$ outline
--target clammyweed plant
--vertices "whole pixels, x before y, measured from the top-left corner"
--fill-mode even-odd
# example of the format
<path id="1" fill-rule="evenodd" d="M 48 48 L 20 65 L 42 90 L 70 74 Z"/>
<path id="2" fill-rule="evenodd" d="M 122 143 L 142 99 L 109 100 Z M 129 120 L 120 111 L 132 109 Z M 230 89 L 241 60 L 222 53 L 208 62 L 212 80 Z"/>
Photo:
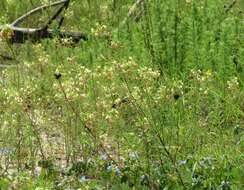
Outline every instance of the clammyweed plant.
<path id="1" fill-rule="evenodd" d="M 244 33 L 242 1 L 229 2 L 222 0 L 213 1 L 209 0 L 144 0 L 135 10 L 132 17 L 126 17 L 133 2 L 129 0 L 97 1 L 82 1 L 74 0 L 66 13 L 65 27 L 77 29 L 89 33 L 89 40 L 75 45 L 70 39 L 61 40 L 57 38 L 31 43 L 12 45 L 2 38 L 1 43 L 6 43 L 5 52 L 14 60 L 0 60 L 1 65 L 9 64 L 13 67 L 1 67 L 0 74 L 0 189 L 213 189 L 220 190 L 244 188 L 243 159 L 244 134 L 243 121 L 243 70 L 244 52 L 243 39 Z M 13 21 L 20 14 L 39 4 L 49 2 L 37 0 L 21 2 L 2 0 L 0 15 L 1 21 Z"/>

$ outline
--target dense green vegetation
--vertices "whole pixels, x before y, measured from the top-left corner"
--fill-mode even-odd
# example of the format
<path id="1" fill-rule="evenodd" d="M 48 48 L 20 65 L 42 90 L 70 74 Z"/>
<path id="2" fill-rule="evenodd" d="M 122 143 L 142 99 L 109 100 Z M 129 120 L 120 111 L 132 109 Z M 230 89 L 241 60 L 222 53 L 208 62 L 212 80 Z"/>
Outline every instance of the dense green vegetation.
<path id="1" fill-rule="evenodd" d="M 31 190 L 72 189 L 123 189 L 146 189 L 173 190 L 177 189 L 212 190 L 244 190 L 244 111 L 243 71 L 244 55 L 244 4 L 242 0 L 238 0 L 231 6 L 232 0 L 148 0 L 135 11 L 135 16 L 125 19 L 129 9 L 133 4 L 134 0 L 72 0 L 69 8 L 66 13 L 65 28 L 85 32 L 90 39 L 73 45 L 70 40 L 48 39 L 33 44 L 29 42 L 20 45 L 10 44 L 2 34 L 0 52 L 7 53 L 16 59 L 15 61 L 0 60 L 0 110 L 0 190 L 15 189 Z M 10 23 L 28 10 L 48 1 L 40 0 L 0 0 L 0 24 Z M 36 25 L 36 20 L 29 19 L 28 26 Z"/>

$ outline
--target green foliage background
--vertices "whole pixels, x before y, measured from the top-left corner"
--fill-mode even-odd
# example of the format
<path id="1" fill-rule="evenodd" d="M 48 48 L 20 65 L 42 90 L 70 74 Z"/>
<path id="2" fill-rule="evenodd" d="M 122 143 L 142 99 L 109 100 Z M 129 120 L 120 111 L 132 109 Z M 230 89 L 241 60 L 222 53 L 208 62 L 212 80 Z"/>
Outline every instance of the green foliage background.
<path id="1" fill-rule="evenodd" d="M 75 45 L 69 40 L 46 39 L 34 44 L 28 42 L 21 45 L 12 45 L 2 39 L 0 48 L 17 60 L 10 62 L 0 60 L 0 65 L 13 67 L 1 68 L 0 97 L 0 189 L 110 189 L 244 189 L 244 116 L 243 68 L 244 58 L 244 5 L 241 0 L 237 0 L 233 7 L 229 7 L 233 1 L 215 0 L 145 0 L 144 4 L 136 10 L 136 15 L 140 14 L 138 22 L 130 18 L 123 24 L 129 9 L 135 1 L 123 0 L 100 1 L 96 0 L 73 0 L 67 12 L 63 30 L 83 31 L 90 39 Z M 27 11 L 45 2 L 38 0 L 25 1 L 15 0 L 0 0 L 0 24 L 10 23 Z M 37 20 L 29 20 L 28 27 L 36 25 Z"/>

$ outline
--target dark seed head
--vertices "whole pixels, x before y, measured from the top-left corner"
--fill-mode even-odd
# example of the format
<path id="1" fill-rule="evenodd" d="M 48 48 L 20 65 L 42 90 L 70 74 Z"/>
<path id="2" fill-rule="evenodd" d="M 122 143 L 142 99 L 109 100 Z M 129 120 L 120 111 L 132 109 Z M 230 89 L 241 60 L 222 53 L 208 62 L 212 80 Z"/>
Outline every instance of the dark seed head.
<path id="1" fill-rule="evenodd" d="M 179 94 L 174 94 L 174 99 L 177 100 L 181 97 L 180 96 Z"/>
<path id="2" fill-rule="evenodd" d="M 55 79 L 59 80 L 60 79 L 62 75 L 60 73 L 56 73 L 54 74 L 55 78 Z"/>

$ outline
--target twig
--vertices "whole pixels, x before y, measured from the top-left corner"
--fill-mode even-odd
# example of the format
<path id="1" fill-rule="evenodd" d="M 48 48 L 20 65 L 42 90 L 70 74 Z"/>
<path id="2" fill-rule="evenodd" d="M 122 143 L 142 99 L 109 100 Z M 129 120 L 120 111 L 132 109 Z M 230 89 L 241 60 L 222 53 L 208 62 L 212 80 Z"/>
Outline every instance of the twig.
<path id="1" fill-rule="evenodd" d="M 60 77 L 58 79 L 56 78 L 58 81 L 58 83 L 63 94 L 66 102 L 67 102 L 72 111 L 78 119 L 79 117 L 80 119 L 80 115 L 71 103 L 68 98 L 64 88 L 61 81 L 60 80 L 61 74 Z M 106 149 L 103 143 L 102 142 L 98 142 L 101 149 L 108 157 L 108 159 L 112 162 L 117 166 L 120 167 L 118 163 L 113 159 Z M 86 125 L 83 121 L 79 120 L 82 122 L 83 126 L 85 129 L 88 135 L 89 135 L 94 139 L 92 140 L 97 140 L 96 136 L 93 132 L 90 127 Z"/>
<path id="2" fill-rule="evenodd" d="M 13 60 L 14 60 L 13 57 L 12 57 L 8 55 L 4 55 L 0 54 L 0 57 L 5 60 L 10 60 L 8 61 Z"/>
<path id="3" fill-rule="evenodd" d="M 235 0 L 234 0 L 228 5 L 224 5 L 224 6 L 225 11 L 224 9 L 225 13 L 227 13 L 233 8 L 237 1 Z"/>
<path id="4" fill-rule="evenodd" d="M 137 102 L 135 98 L 134 98 L 130 89 L 127 81 L 125 77 L 121 76 L 121 78 L 125 83 L 128 90 L 133 101 L 131 101 L 131 102 L 137 110 L 138 112 L 142 114 L 145 119 L 146 117 L 151 126 L 153 133 L 155 133 L 155 137 L 158 138 L 158 139 L 164 150 L 164 151 L 172 164 L 173 164 L 174 168 L 175 171 L 180 181 L 181 186 L 182 184 L 183 189 L 187 189 L 185 184 L 183 180 L 183 178 L 178 168 L 177 167 L 176 163 L 173 157 L 173 156 L 167 147 L 165 142 L 164 140 L 159 133 L 157 129 L 154 128 L 154 123 L 151 122 L 148 118 L 148 117 L 139 104 L 137 104 Z"/>
<path id="5" fill-rule="evenodd" d="M 39 145 L 40 152 L 43 160 L 46 160 L 46 156 L 45 156 L 43 147 L 41 141 L 41 139 L 38 133 L 38 130 L 36 128 L 36 124 L 34 120 L 32 119 L 31 114 L 32 113 L 29 113 L 27 114 L 30 121 L 30 125 L 31 124 L 34 135 L 36 136 L 37 142 Z"/>
<path id="6" fill-rule="evenodd" d="M 125 25 L 127 23 L 128 19 L 134 16 L 135 16 L 136 21 L 137 20 L 139 19 L 138 16 L 139 15 L 135 15 L 136 9 L 145 2 L 143 1 L 145 0 L 137 0 L 131 7 L 128 12 L 126 17 L 124 19 L 121 24 L 121 26 Z"/>
<path id="7" fill-rule="evenodd" d="M 52 7 L 62 4 L 66 3 L 70 0 L 62 0 L 48 5 L 44 5 L 36 8 L 30 11 L 23 15 L 12 23 L 11 25 L 13 26 L 17 26 L 24 21 L 27 17 L 31 16 L 37 12 L 39 12 L 51 7 Z M 63 7 L 62 5 L 61 9 Z M 48 22 L 50 22 L 49 20 Z"/>

